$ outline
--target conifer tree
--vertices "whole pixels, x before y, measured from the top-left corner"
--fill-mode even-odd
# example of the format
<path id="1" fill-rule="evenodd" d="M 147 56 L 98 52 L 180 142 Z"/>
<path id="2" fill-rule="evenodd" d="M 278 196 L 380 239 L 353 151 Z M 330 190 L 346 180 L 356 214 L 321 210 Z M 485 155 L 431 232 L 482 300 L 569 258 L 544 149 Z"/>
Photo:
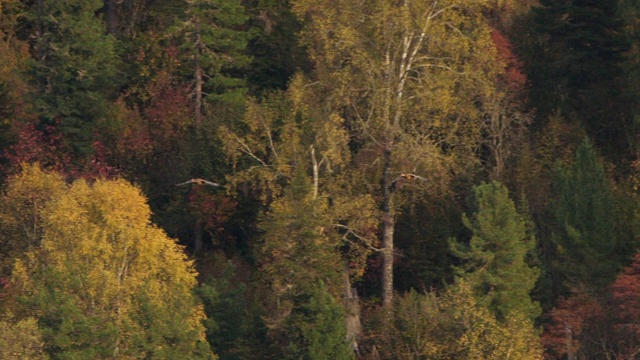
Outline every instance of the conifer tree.
<path id="1" fill-rule="evenodd" d="M 595 142 L 603 148 L 612 151 L 626 148 L 627 136 L 635 136 L 635 134 L 625 134 L 626 128 L 635 127 L 627 111 L 629 108 L 623 96 L 626 90 L 623 78 L 624 55 L 630 48 L 630 40 L 625 31 L 626 26 L 618 10 L 619 0 L 583 1 L 570 1 L 540 0 L 540 6 L 533 8 L 534 29 L 540 37 L 535 51 L 534 58 L 530 59 L 530 78 L 533 84 L 532 91 L 532 102 L 538 106 L 540 115 L 547 116 L 557 109 L 565 114 L 576 115 L 578 121 L 589 131 Z"/>
<path id="2" fill-rule="evenodd" d="M 59 121 L 67 140 L 81 153 L 89 152 L 93 137 L 99 122 L 107 119 L 115 92 L 120 83 L 119 70 L 120 64 L 117 56 L 115 39 L 106 33 L 105 25 L 97 14 L 104 5 L 102 0 L 67 0 L 65 1 L 36 1 L 30 6 L 28 15 L 34 30 L 32 48 L 33 62 L 29 71 L 34 89 L 33 97 L 36 110 L 44 123 L 53 124 Z"/>
<path id="3" fill-rule="evenodd" d="M 285 351 L 285 359 L 297 359 L 320 360 L 327 359 L 346 360 L 354 358 L 354 353 L 346 338 L 346 333 L 344 311 L 341 305 L 330 295 L 322 281 L 315 284 L 309 283 L 307 294 L 303 295 L 298 299 L 300 303 L 297 308 L 293 310 L 287 325 L 287 332 L 292 340 Z"/>
<path id="4" fill-rule="evenodd" d="M 238 74 L 238 70 L 248 65 L 249 59 L 244 53 L 249 37 L 248 31 L 240 29 L 247 20 L 243 4 L 238 0 L 187 0 L 188 5 L 186 21 L 179 25 L 179 29 L 184 35 L 186 41 L 182 44 L 191 63 L 193 71 L 195 103 L 195 126 L 197 133 L 202 126 L 206 99 L 211 102 L 229 101 L 242 104 L 245 91 L 244 79 Z"/>
<path id="5" fill-rule="evenodd" d="M 489 308 L 501 319 L 507 319 L 512 312 L 517 312 L 533 320 L 540 314 L 540 305 L 530 299 L 530 292 L 534 287 L 540 271 L 527 265 L 527 255 L 535 248 L 535 239 L 528 233 L 524 218 L 517 212 L 506 187 L 496 181 L 474 187 L 470 205 L 473 212 L 471 217 L 463 216 L 464 225 L 472 232 L 472 237 L 468 246 L 455 240 L 452 243 L 453 254 L 463 260 L 463 265 L 457 268 L 459 275 L 473 288 L 479 303 Z"/>
<path id="6" fill-rule="evenodd" d="M 565 285 L 586 287 L 590 289 L 601 289 L 611 281 L 626 261 L 631 258 L 631 244 L 623 244 L 616 232 L 615 215 L 617 211 L 610 183 L 606 176 L 604 168 L 589 140 L 585 140 L 578 148 L 573 165 L 558 170 L 554 181 L 555 199 L 552 203 L 556 222 L 553 238 L 559 253 L 558 265 L 565 278 Z"/>

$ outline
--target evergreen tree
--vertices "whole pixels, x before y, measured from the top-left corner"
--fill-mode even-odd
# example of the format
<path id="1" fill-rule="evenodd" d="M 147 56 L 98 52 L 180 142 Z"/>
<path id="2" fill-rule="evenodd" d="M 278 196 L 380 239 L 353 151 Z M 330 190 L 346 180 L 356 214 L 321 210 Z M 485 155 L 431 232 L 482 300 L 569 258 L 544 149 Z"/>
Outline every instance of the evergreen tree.
<path id="1" fill-rule="evenodd" d="M 308 67 L 308 60 L 304 49 L 298 38 L 301 25 L 291 10 L 289 0 L 252 0 L 246 2 L 248 10 L 252 15 L 250 22 L 254 36 L 249 42 L 247 49 L 252 58 L 252 62 L 247 71 L 250 89 L 255 95 L 265 91 L 276 89 L 285 90 L 289 81 L 295 73 Z"/>
<path id="2" fill-rule="evenodd" d="M 589 141 L 585 140 L 576 152 L 575 161 L 571 166 L 559 169 L 554 180 L 555 200 L 551 205 L 554 212 L 556 223 L 553 238 L 559 253 L 558 265 L 565 278 L 565 285 L 576 286 L 585 286 L 591 289 L 601 289 L 611 282 L 626 261 L 631 258 L 630 244 L 624 244 L 616 233 L 616 213 L 615 200 L 603 166 Z"/>
<path id="3" fill-rule="evenodd" d="M 116 52 L 115 38 L 106 34 L 105 27 L 98 14 L 104 5 L 102 0 L 66 0 L 64 1 L 35 1 L 29 10 L 29 19 L 34 30 L 32 49 L 33 62 L 29 71 L 34 89 L 33 95 L 35 107 L 43 122 L 50 124 L 59 122 L 67 141 L 73 145 L 76 151 L 83 153 L 90 151 L 91 143 L 99 122 L 107 120 L 115 92 L 120 83 L 118 70 L 120 65 Z"/>
<path id="4" fill-rule="evenodd" d="M 267 335 L 267 329 L 263 321 L 264 312 L 248 283 L 241 280 L 236 273 L 236 266 L 222 254 L 218 254 L 213 258 L 214 273 L 207 277 L 197 289 L 197 295 L 202 299 L 207 318 L 204 322 L 206 329 L 207 339 L 212 348 L 221 360 L 241 360 L 273 358 L 274 350 L 270 345 Z"/>
<path id="5" fill-rule="evenodd" d="M 287 322 L 287 333 L 291 340 L 285 351 L 285 359 L 323 360 L 327 359 L 346 360 L 354 358 L 354 354 L 346 338 L 346 333 L 344 311 L 341 305 L 328 292 L 323 282 L 309 283 L 307 293 L 298 298 L 299 304 L 293 311 Z"/>
<path id="6" fill-rule="evenodd" d="M 527 255 L 535 248 L 535 239 L 529 234 L 525 220 L 516 210 L 513 202 L 509 197 L 507 188 L 496 181 L 474 187 L 470 203 L 473 213 L 471 217 L 463 216 L 463 223 L 473 234 L 468 246 L 455 240 L 452 243 L 453 254 L 463 260 L 463 265 L 457 268 L 459 275 L 474 289 L 479 303 L 488 307 L 501 319 L 507 319 L 512 312 L 517 312 L 533 320 L 540 314 L 539 304 L 531 300 L 530 293 L 534 287 L 540 271 L 527 265 Z"/>
<path id="7" fill-rule="evenodd" d="M 250 33 L 241 29 L 247 20 L 243 4 L 238 0 L 187 0 L 188 6 L 186 21 L 179 25 L 179 29 L 185 36 L 183 48 L 193 70 L 193 77 L 195 81 L 195 125 L 197 133 L 202 125 L 206 100 L 219 106 L 231 103 L 240 104 L 244 102 L 245 84 L 240 72 L 250 61 L 244 53 Z"/>
<path id="8" fill-rule="evenodd" d="M 533 84 L 532 101 L 542 110 L 541 115 L 546 116 L 555 110 L 559 109 L 568 114 L 576 114 L 579 119 L 591 133 L 599 145 L 614 150 L 624 148 L 626 140 L 623 133 L 626 121 L 630 120 L 625 112 L 628 106 L 622 106 L 624 90 L 624 84 L 621 80 L 623 73 L 624 54 L 629 48 L 629 38 L 624 31 L 625 25 L 618 11 L 618 0 L 585 1 L 558 0 L 540 0 L 540 7 L 535 7 L 533 11 L 535 29 L 541 38 L 531 61 L 530 76 Z"/>

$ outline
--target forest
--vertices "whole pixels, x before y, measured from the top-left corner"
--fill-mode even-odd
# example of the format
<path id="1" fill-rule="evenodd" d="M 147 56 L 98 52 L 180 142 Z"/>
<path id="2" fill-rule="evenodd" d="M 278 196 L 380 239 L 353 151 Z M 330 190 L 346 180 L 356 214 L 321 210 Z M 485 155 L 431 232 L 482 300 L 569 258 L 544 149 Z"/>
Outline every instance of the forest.
<path id="1" fill-rule="evenodd" d="M 640 0 L 0 0 L 0 359 L 452 359 L 568 359 L 640 359 Z"/>

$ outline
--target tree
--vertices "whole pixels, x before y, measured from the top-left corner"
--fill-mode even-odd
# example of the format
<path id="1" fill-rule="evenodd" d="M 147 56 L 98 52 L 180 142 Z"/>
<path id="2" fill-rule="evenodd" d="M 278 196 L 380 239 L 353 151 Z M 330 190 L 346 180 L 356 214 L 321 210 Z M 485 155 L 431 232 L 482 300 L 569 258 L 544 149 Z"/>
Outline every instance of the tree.
<path id="1" fill-rule="evenodd" d="M 448 174 L 462 168 L 465 160 L 474 159 L 473 153 L 479 140 L 479 128 L 473 125 L 477 114 L 473 104 L 480 89 L 476 86 L 482 77 L 494 74 L 493 61 L 495 52 L 483 14 L 483 2 L 449 1 L 406 1 L 391 3 L 384 1 L 315 1 L 299 0 L 293 2 L 293 10 L 303 22 L 302 39 L 307 44 L 314 67 L 314 90 L 329 108 L 344 117 L 353 137 L 352 146 L 355 151 L 354 168 L 361 166 L 365 188 L 373 189 L 381 212 L 382 274 L 382 299 L 384 306 L 390 310 L 393 294 L 394 234 L 397 211 L 397 189 L 411 185 L 426 185 L 425 178 L 435 187 L 444 186 Z"/>
<path id="2" fill-rule="evenodd" d="M 31 249 L 24 258 L 16 260 L 11 281 L 21 294 L 16 313 L 37 318 L 48 355 L 55 357 L 93 358 L 98 357 L 149 357 L 172 358 L 187 356 L 191 358 L 213 358 L 212 354 L 206 342 L 202 322 L 205 313 L 192 294 L 196 281 L 195 271 L 180 247 L 161 230 L 150 224 L 150 211 L 138 189 L 123 180 L 97 180 L 92 185 L 83 180 L 77 180 L 69 187 L 52 197 L 40 212 L 42 227 L 42 239 L 39 247 Z M 26 173 L 12 180 L 17 183 L 30 181 L 30 174 Z"/>
<path id="3" fill-rule="evenodd" d="M 501 320 L 508 319 L 514 311 L 533 321 L 540 313 L 540 305 L 530 299 L 530 293 L 534 287 L 539 275 L 539 270 L 530 266 L 527 262 L 528 257 L 535 247 L 536 240 L 527 231 L 525 220 L 517 211 L 509 197 L 507 188 L 496 181 L 474 187 L 470 203 L 473 213 L 470 218 L 464 215 L 463 222 L 473 235 L 468 245 L 454 240 L 451 245 L 453 254 L 462 259 L 463 265 L 457 268 L 459 276 L 473 288 L 479 303 L 491 310 Z"/>
<path id="4" fill-rule="evenodd" d="M 250 92 L 255 95 L 260 94 L 265 91 L 271 91 L 276 89 L 285 90 L 290 80 L 297 71 L 301 71 L 309 65 L 305 50 L 299 40 L 300 23 L 292 10 L 288 0 L 254 0 L 246 2 L 247 10 L 251 17 L 250 22 L 253 35 L 248 44 L 247 49 L 253 60 L 247 70 L 247 75 Z"/>
<path id="5" fill-rule="evenodd" d="M 308 283 L 323 280 L 330 294 L 339 297 L 341 284 L 350 284 L 350 277 L 358 277 L 363 273 L 367 256 L 375 246 L 371 236 L 376 227 L 374 202 L 369 194 L 352 191 L 351 174 L 345 174 L 344 170 L 349 158 L 348 139 L 342 118 L 319 105 L 304 76 L 298 74 L 292 80 L 288 91 L 268 94 L 260 101 L 249 99 L 243 121 L 221 128 L 225 151 L 233 164 L 234 173 L 228 176 L 230 187 L 239 197 L 246 197 L 260 206 L 258 227 L 261 232 L 260 241 L 253 246 L 252 250 L 261 268 L 262 279 L 269 291 L 262 297 L 268 312 L 267 320 L 275 339 L 282 339 L 282 327 L 293 308 L 299 308 L 298 298 L 309 295 Z M 345 291 L 351 291 L 350 285 L 345 285 Z"/>
<path id="6" fill-rule="evenodd" d="M 231 101 L 237 103 L 242 103 L 244 92 L 244 80 L 233 73 L 248 64 L 249 58 L 243 53 L 247 45 L 249 33 L 240 29 L 247 20 L 242 3 L 238 0 L 187 0 L 188 6 L 186 21 L 178 26 L 185 35 L 187 40 L 183 45 L 186 49 L 189 57 L 193 62 L 193 68 L 195 84 L 195 127 L 197 132 L 202 127 L 203 117 L 204 99 L 215 102 Z"/>
<path id="7" fill-rule="evenodd" d="M 555 215 L 555 224 L 553 240 L 558 249 L 559 255 L 558 262 L 564 278 L 565 285 L 572 287 L 585 287 L 592 290 L 605 289 L 625 262 L 629 260 L 629 250 L 634 245 L 621 240 L 616 231 L 616 204 L 609 181 L 606 176 L 603 166 L 589 141 L 586 138 L 577 150 L 574 163 L 567 167 L 558 170 L 553 182 L 555 195 L 555 200 L 551 202 Z"/>
<path id="8" fill-rule="evenodd" d="M 44 231 L 43 210 L 52 199 L 58 196 L 66 190 L 66 186 L 62 177 L 58 173 L 45 171 L 37 165 L 22 164 L 22 170 L 20 174 L 15 174 L 9 178 L 0 201 L 0 240 L 3 250 L 0 256 L 1 275 L 5 276 L 10 274 L 12 265 L 16 259 L 24 257 L 28 251 L 38 248 L 41 244 Z"/>
<path id="9" fill-rule="evenodd" d="M 560 298 L 556 306 L 547 313 L 547 320 L 542 337 L 542 342 L 547 350 L 547 355 L 552 358 L 574 360 L 594 356 L 594 358 L 613 358 L 610 352 L 610 338 L 613 333 L 608 325 L 606 309 L 602 302 L 590 295 L 583 289 L 574 289 L 574 293 L 569 298 Z"/>
<path id="10" fill-rule="evenodd" d="M 211 258 L 212 273 L 204 278 L 196 293 L 202 299 L 207 318 L 204 323 L 206 328 L 208 342 L 221 359 L 230 360 L 277 358 L 277 350 L 267 335 L 267 328 L 264 321 L 265 311 L 261 305 L 259 296 L 254 295 L 260 290 L 244 279 L 239 272 L 238 259 L 228 260 L 223 253 L 217 253 Z"/>
<path id="11" fill-rule="evenodd" d="M 532 322 L 519 314 L 514 314 L 504 321 L 497 321 L 488 309 L 477 303 L 471 287 L 463 281 L 459 281 L 440 295 L 434 293 L 420 294 L 412 291 L 397 299 L 396 312 L 392 333 L 391 358 L 400 359 L 432 358 L 443 359 L 543 359 L 542 347 Z"/>
<path id="12" fill-rule="evenodd" d="M 26 82 L 22 74 L 26 68 L 29 59 L 28 48 L 26 43 L 17 39 L 16 34 L 18 20 L 23 10 L 21 2 L 17 0 L 5 0 L 0 5 L 0 120 L 0 151 L 5 150 L 14 140 L 16 123 L 31 117 L 29 105 L 25 98 L 28 90 Z"/>
<path id="13" fill-rule="evenodd" d="M 481 101 L 483 107 L 484 119 L 483 129 L 484 137 L 484 144 L 489 150 L 489 160 L 491 179 L 498 181 L 504 181 L 506 164 L 513 156 L 513 150 L 518 149 L 519 142 L 523 140 L 525 131 L 531 120 L 531 114 L 525 110 L 526 100 L 525 90 L 527 79 L 522 70 L 523 65 L 513 52 L 513 46 L 505 36 L 495 29 L 491 33 L 491 37 L 496 47 L 497 53 L 497 60 L 502 64 L 498 75 L 492 84 L 487 84 L 488 89 L 483 93 Z"/>
<path id="14" fill-rule="evenodd" d="M 640 255 L 636 254 L 631 265 L 625 268 L 619 273 L 611 287 L 611 296 L 613 307 L 614 329 L 616 336 L 616 346 L 619 350 L 619 357 L 625 359 L 633 359 L 640 351 L 640 313 L 638 310 L 638 299 L 640 299 Z"/>
<path id="15" fill-rule="evenodd" d="M 67 140 L 80 154 L 88 153 L 99 124 L 104 125 L 119 84 L 118 75 L 120 64 L 117 56 L 114 38 L 107 34 L 101 19 L 96 15 L 104 5 L 102 0 L 75 0 L 51 2 L 39 0 L 34 2 L 29 9 L 28 18 L 34 33 L 30 35 L 33 40 L 31 48 L 33 61 L 28 72 L 34 89 L 32 94 L 36 111 L 45 124 L 54 125 L 58 120 Z"/>
<path id="16" fill-rule="evenodd" d="M 12 319 L 4 320 L 0 320 L 0 358 L 8 360 L 44 360 L 49 358 L 44 351 L 44 343 L 42 339 L 42 335 L 38 328 L 37 320 L 34 318 L 27 318 L 22 320 L 16 321 Z"/>
<path id="17" fill-rule="evenodd" d="M 298 301 L 299 305 L 293 311 L 286 325 L 287 333 L 291 340 L 285 351 L 285 359 L 302 359 L 315 360 L 330 359 L 343 360 L 354 359 L 354 353 L 347 338 L 347 332 L 344 326 L 345 317 L 343 308 L 329 293 L 322 281 L 312 285 Z"/>
<path id="18" fill-rule="evenodd" d="M 533 84 L 532 91 L 532 102 L 538 105 L 540 115 L 545 117 L 558 109 L 567 115 L 577 115 L 578 122 L 584 126 L 597 144 L 609 150 L 606 154 L 620 156 L 620 152 L 627 147 L 625 129 L 631 127 L 633 120 L 625 110 L 629 108 L 623 96 L 626 90 L 623 80 L 623 65 L 625 52 L 629 50 L 630 41 L 624 30 L 626 25 L 618 12 L 618 0 L 589 1 L 564 1 L 542 0 L 539 7 L 533 7 L 534 28 L 539 35 L 539 40 L 530 63 L 530 78 Z"/>

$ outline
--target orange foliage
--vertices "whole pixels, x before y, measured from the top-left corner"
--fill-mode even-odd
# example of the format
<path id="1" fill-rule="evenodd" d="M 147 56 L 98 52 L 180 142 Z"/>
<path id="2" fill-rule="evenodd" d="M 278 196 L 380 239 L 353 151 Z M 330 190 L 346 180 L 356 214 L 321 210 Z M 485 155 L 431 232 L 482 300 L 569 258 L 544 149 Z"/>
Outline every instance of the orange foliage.
<path id="1" fill-rule="evenodd" d="M 490 33 L 498 54 L 498 59 L 502 62 L 505 67 L 504 73 L 501 77 L 503 81 L 511 91 L 518 92 L 523 91 L 527 81 L 526 75 L 523 72 L 523 63 L 513 52 L 513 46 L 509 40 L 499 31 L 494 29 Z"/>
<path id="2" fill-rule="evenodd" d="M 554 359 L 562 359 L 566 355 L 578 353 L 580 351 L 584 333 L 588 330 L 592 330 L 605 319 L 605 312 L 600 303 L 581 290 L 577 290 L 570 298 L 560 300 L 556 308 L 552 309 L 548 315 L 550 322 L 546 325 L 541 339 L 544 346 L 547 350 L 547 355 Z"/>

